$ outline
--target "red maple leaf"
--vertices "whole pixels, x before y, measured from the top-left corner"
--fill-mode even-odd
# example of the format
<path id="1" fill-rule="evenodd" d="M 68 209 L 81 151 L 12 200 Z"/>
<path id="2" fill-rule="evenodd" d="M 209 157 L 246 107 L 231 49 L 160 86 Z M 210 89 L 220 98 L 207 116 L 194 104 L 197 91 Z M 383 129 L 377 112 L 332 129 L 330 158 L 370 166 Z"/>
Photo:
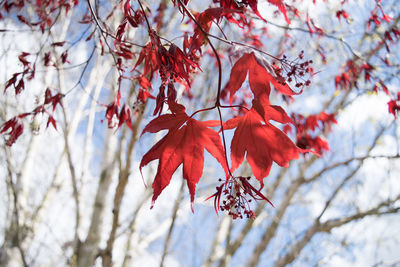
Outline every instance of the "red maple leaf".
<path id="1" fill-rule="evenodd" d="M 251 167 L 253 174 L 263 187 L 263 178 L 269 174 L 272 163 L 275 162 L 282 167 L 288 167 L 290 160 L 298 158 L 300 153 L 309 152 L 299 148 L 279 129 L 269 123 L 269 120 L 274 120 L 284 124 L 292 121 L 287 115 L 282 108 L 273 105 L 264 107 L 265 114 L 263 118 L 256 109 L 253 108 L 242 116 L 228 120 L 225 124 L 225 129 L 231 129 L 236 128 L 231 144 L 231 159 L 232 163 L 231 170 L 234 171 L 242 162 L 247 151 L 246 157 Z"/>
<path id="2" fill-rule="evenodd" d="M 168 104 L 173 114 L 165 114 L 158 117 L 151 121 L 145 128 L 142 134 L 148 132 L 154 133 L 162 130 L 169 129 L 168 133 L 147 152 L 143 157 L 140 164 L 140 170 L 151 161 L 159 159 L 156 175 L 152 185 L 153 189 L 152 206 L 165 187 L 169 184 L 173 174 L 180 165 L 183 164 L 183 178 L 186 179 L 191 198 L 191 202 L 193 205 L 196 186 L 202 176 L 204 163 L 204 148 L 223 166 L 226 173 L 228 173 L 223 146 L 219 134 L 215 131 L 209 128 L 220 125 L 218 121 L 198 121 L 190 117 L 186 114 L 183 106 L 175 103 Z"/>
<path id="3" fill-rule="evenodd" d="M 249 79 L 250 87 L 256 99 L 263 95 L 268 99 L 270 92 L 270 82 L 281 94 L 290 95 L 300 94 L 292 90 L 282 78 L 275 75 L 273 68 L 260 60 L 252 53 L 245 53 L 234 65 L 231 71 L 230 78 L 222 93 L 225 97 L 229 92 L 230 96 L 230 103 L 233 99 L 233 96 L 241 87 L 249 72 Z"/>

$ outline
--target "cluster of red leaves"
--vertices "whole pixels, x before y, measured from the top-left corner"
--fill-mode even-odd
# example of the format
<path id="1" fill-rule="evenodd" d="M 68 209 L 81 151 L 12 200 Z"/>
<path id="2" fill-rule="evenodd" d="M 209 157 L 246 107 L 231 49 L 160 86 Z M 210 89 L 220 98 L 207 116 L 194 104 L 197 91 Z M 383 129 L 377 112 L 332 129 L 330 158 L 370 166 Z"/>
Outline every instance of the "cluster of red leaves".
<path id="1" fill-rule="evenodd" d="M 14 73 L 11 78 L 7 81 L 5 85 L 4 92 L 5 93 L 9 87 L 13 86 L 15 90 L 16 95 L 20 94 L 25 88 L 25 81 L 29 81 L 34 79 L 36 71 L 36 64 L 32 64 L 27 57 L 31 56 L 31 54 L 27 52 L 22 52 L 18 57 L 19 62 L 23 65 L 23 70 L 19 72 Z M 67 60 L 68 55 L 68 51 L 64 51 L 60 57 L 61 63 L 69 63 L 68 58 Z M 44 65 L 49 67 L 51 59 L 50 60 L 51 55 L 49 51 L 49 53 L 45 53 L 44 60 Z M 65 42 L 56 42 L 51 44 L 52 47 L 59 46 L 63 46 Z M 54 62 L 52 66 L 56 66 Z"/>
<path id="2" fill-rule="evenodd" d="M 367 63 L 360 64 L 350 59 L 343 68 L 343 72 L 335 77 L 335 88 L 340 89 L 349 90 L 353 88 L 358 88 L 358 81 L 360 77 L 364 78 L 365 83 L 373 84 L 373 92 L 378 93 L 381 89 L 387 96 L 390 93 L 384 81 L 378 77 L 374 75 L 375 68 L 371 64 Z M 386 59 L 385 64 L 391 65 Z"/>
<path id="3" fill-rule="evenodd" d="M 204 34 L 209 32 L 213 21 L 218 24 L 222 18 L 226 18 L 228 22 L 236 24 L 241 28 L 247 26 L 250 30 L 252 22 L 247 20 L 245 14 L 247 5 L 261 20 L 266 21 L 259 12 L 257 6 L 259 1 L 255 0 L 233 1 L 235 0 L 213 0 L 221 7 L 209 8 L 202 12 L 196 15 L 196 22 L 193 35 L 183 47 L 188 48 L 188 53 L 191 57 L 196 58 L 196 53 L 201 51 L 201 46 L 206 43 L 207 39 Z M 290 24 L 290 21 L 287 16 L 285 6 L 282 0 L 267 0 L 272 4 L 276 5 L 284 16 L 286 21 Z M 253 37 L 253 42 L 257 48 L 257 35 L 250 35 Z M 183 11 L 182 5 L 177 1 L 179 8 Z M 245 36 L 249 36 L 247 31 Z"/>
<path id="4" fill-rule="evenodd" d="M 144 19 L 144 15 L 142 11 L 138 10 L 134 11 L 131 7 L 130 2 L 130 0 L 126 0 L 123 7 L 124 15 L 124 16 L 121 23 L 120 24 L 117 29 L 116 37 L 114 41 L 114 46 L 116 47 L 120 45 L 122 41 L 123 35 L 125 33 L 128 23 L 133 27 L 136 28 L 142 23 Z M 122 56 L 126 57 L 125 53 L 126 54 L 130 55 L 129 50 L 128 51 L 124 51 L 122 50 L 121 56 Z M 132 58 L 127 58 L 130 59 Z"/>
<path id="5" fill-rule="evenodd" d="M 190 74 L 200 69 L 200 68 L 197 62 L 191 60 L 187 54 L 178 47 L 171 43 L 168 50 L 162 43 L 158 35 L 153 31 L 149 32 L 151 41 L 145 46 L 144 46 L 134 67 L 134 69 L 144 61 L 144 70 L 141 78 L 142 82 L 146 75 L 151 81 L 156 71 L 159 73 L 162 82 L 159 88 L 156 100 L 156 107 L 153 114 L 160 114 L 166 101 L 174 102 L 176 98 L 176 91 L 174 85 L 175 82 L 183 84 L 186 88 L 190 88 L 191 84 Z M 167 95 L 165 92 L 167 89 Z"/>
<path id="6" fill-rule="evenodd" d="M 6 145 L 10 146 L 15 143 L 15 142 L 20 136 L 23 132 L 24 128 L 24 123 L 23 125 L 22 119 L 28 116 L 36 117 L 39 113 L 48 115 L 48 118 L 46 127 L 48 127 L 51 123 L 53 127 L 57 130 L 56 120 L 54 119 L 53 114 L 57 105 L 62 105 L 61 99 L 65 96 L 59 93 L 52 95 L 51 91 L 48 87 L 45 92 L 45 96 L 43 104 L 36 107 L 33 111 L 21 114 L 10 119 L 3 124 L 0 129 L 0 134 L 4 134 L 8 136 L 8 138 L 6 141 Z M 51 112 L 47 109 L 51 105 Z"/>
<path id="7" fill-rule="evenodd" d="M 372 10 L 368 23 L 368 30 L 372 29 L 371 28 L 371 25 L 374 25 L 375 27 L 381 25 L 382 21 L 389 22 L 393 19 L 393 18 L 384 13 L 384 11 L 380 3 L 381 3 L 381 0 L 377 0 L 375 8 Z M 380 17 L 378 13 L 382 13 Z"/>
<path id="8" fill-rule="evenodd" d="M 342 19 L 340 18 L 345 18 L 343 19 L 347 21 L 345 22 L 349 22 L 349 15 L 346 11 L 342 9 L 343 10 L 339 10 L 336 12 L 336 16 L 339 21 Z"/>
<path id="9" fill-rule="evenodd" d="M 24 126 L 20 119 L 25 117 L 27 115 L 23 114 L 20 115 L 9 120 L 2 125 L 0 132 L 0 134 L 5 134 L 9 136 L 7 140 L 6 139 L 6 144 L 7 146 L 11 146 L 20 136 L 23 132 Z"/>
<path id="10" fill-rule="evenodd" d="M 337 88 L 346 89 L 350 89 L 354 87 L 357 87 L 357 82 L 360 72 L 359 73 L 359 68 L 355 63 L 354 61 L 350 60 L 348 60 L 343 70 L 343 72 L 335 77 L 335 87 Z"/>
<path id="11" fill-rule="evenodd" d="M 390 23 L 393 19 L 393 18 L 387 15 L 384 11 L 381 5 L 381 0 L 378 0 L 375 7 L 371 13 L 368 23 L 368 31 L 371 31 L 371 26 L 372 24 L 374 27 L 372 31 L 376 31 L 376 28 L 380 26 L 383 22 Z M 376 49 L 380 49 L 378 48 L 383 44 L 388 52 L 390 52 L 390 45 L 388 44 L 394 44 L 399 41 L 400 37 L 400 32 L 397 25 L 393 25 L 392 27 L 386 30 L 383 36 L 376 46 Z M 381 16 L 378 15 L 380 12 Z"/>
<path id="12" fill-rule="evenodd" d="M 310 84 L 309 76 L 313 75 L 312 61 L 304 59 L 303 51 L 295 60 L 289 60 L 284 56 L 270 65 L 266 61 L 252 53 L 244 52 L 232 67 L 229 80 L 223 90 L 218 92 L 222 99 L 229 99 L 230 108 L 240 106 L 240 111 L 237 116 L 225 121 L 200 121 L 187 114 L 184 107 L 176 102 L 177 93 L 175 89 L 175 83 L 184 84 L 189 96 L 193 73 L 200 70 L 199 62 L 202 55 L 202 47 L 208 43 L 212 23 L 219 24 L 223 18 L 243 29 L 250 44 L 255 47 L 262 47 L 259 36 L 251 33 L 254 22 L 246 16 L 249 11 L 265 22 L 258 9 L 258 0 L 213 0 L 214 6 L 194 15 L 195 21 L 190 20 L 193 26 L 193 34 L 184 37 L 182 48 L 169 41 L 165 44 L 161 43 L 162 38 L 149 25 L 146 11 L 131 9 L 130 0 L 124 0 L 121 5 L 123 12 L 123 18 L 116 31 L 114 42 L 115 51 L 110 51 L 118 57 L 116 66 L 123 73 L 122 59 L 131 60 L 135 57 L 132 46 L 124 37 L 128 27 L 139 27 L 146 19 L 150 41 L 143 47 L 132 70 L 140 74 L 132 78 L 141 85 L 136 100 L 144 104 L 149 97 L 157 100 L 153 115 L 159 115 L 145 127 L 142 133 L 154 133 L 164 130 L 169 131 L 143 157 L 140 163 L 140 170 L 152 161 L 158 160 L 157 172 L 152 185 L 153 189 L 152 206 L 161 193 L 170 182 L 178 167 L 183 164 L 183 178 L 187 181 L 192 205 L 194 200 L 196 187 L 203 173 L 205 149 L 219 162 L 227 175 L 222 185 L 216 187 L 216 192 L 208 198 L 214 198 L 215 211 L 225 211 L 234 218 L 255 218 L 250 206 L 251 200 L 265 200 L 272 204 L 261 192 L 263 180 L 269 173 L 273 162 L 283 167 L 288 167 L 291 160 L 298 158 L 301 153 L 310 152 L 321 154 L 329 149 L 329 145 L 322 137 L 322 133 L 330 131 L 332 123 L 336 123 L 334 114 L 322 113 L 305 117 L 298 114 L 289 117 L 282 107 L 270 103 L 270 95 L 272 87 L 286 99 L 300 93 L 304 87 Z M 0 129 L 0 134 L 8 135 L 7 145 L 12 145 L 23 132 L 24 126 L 22 119 L 28 116 L 35 116 L 39 113 L 48 113 L 47 128 L 50 123 L 57 129 L 56 122 L 52 114 L 64 95 L 59 93 L 54 95 L 47 88 L 44 102 L 31 112 L 21 114 L 5 122 Z M 375 82 L 375 92 L 381 87 L 386 94 L 390 94 L 384 83 L 373 75 L 374 67 L 368 63 L 348 61 L 343 68 L 343 72 L 334 79 L 336 88 L 348 89 L 357 88 L 357 81 L 362 74 L 366 82 Z M 15 15 L 21 22 L 33 26 L 39 26 L 42 31 L 53 25 L 55 11 L 65 8 L 66 13 L 72 5 L 77 5 L 79 0 L 36 0 L 34 13 L 39 21 L 33 23 L 20 14 Z M 121 94 L 119 89 L 113 102 L 106 106 L 105 116 L 109 128 L 120 127 L 125 123 L 132 129 L 132 109 L 126 104 L 120 105 Z M 23 71 L 15 74 L 7 81 L 4 92 L 12 85 L 17 95 L 25 88 L 24 77 L 29 74 L 28 80 L 34 77 L 35 69 L 28 60 L 29 53 L 22 53 L 18 58 L 24 67 Z M 245 156 L 260 187 L 256 189 L 250 182 L 250 177 L 235 177 L 232 173 L 239 168 L 244 160 Z M 384 13 L 378 0 L 377 7 L 372 11 L 368 27 L 373 24 L 377 26 L 392 19 Z M 287 9 L 296 16 L 300 16 L 298 10 L 284 4 L 283 0 L 268 0 L 269 3 L 275 5 L 288 23 Z M 386 31 L 380 43 L 399 41 L 400 31 L 395 27 Z M 234 131 L 230 146 L 231 167 L 227 157 L 226 144 L 222 142 L 221 137 L 226 129 Z M 310 34 L 324 35 L 324 31 L 307 14 L 306 21 Z M 1 3 L 6 13 L 12 9 L 21 10 L 24 6 L 24 1 L 13 2 L 6 0 Z M 400 109 L 400 92 L 396 98 L 388 102 L 389 110 L 395 117 Z M 190 0 L 171 0 L 183 15 L 191 15 L 186 6 Z M 156 98 L 150 94 L 152 79 L 159 75 L 161 82 Z M 236 103 L 238 92 L 242 87 L 252 104 Z M 296 126 L 296 144 L 286 135 L 291 129 L 289 123 Z M 350 15 L 342 8 L 335 13 L 339 21 L 343 18 L 347 21 Z M 44 53 L 44 66 L 52 65 L 51 52 Z M 91 15 L 87 12 L 80 23 L 93 23 Z M 218 98 L 214 107 L 198 111 L 225 108 Z M 163 1 L 157 10 L 160 15 L 164 12 L 166 5 Z M 60 58 L 63 63 L 67 62 L 68 52 L 64 51 Z M 284 125 L 284 132 L 276 127 L 271 120 Z M 162 22 L 157 15 L 154 20 L 158 30 Z M 213 55 L 219 62 L 222 57 L 213 49 Z M 167 103 L 170 113 L 163 114 L 163 108 Z M 56 42 L 51 46 L 63 46 L 65 42 Z M 294 84 L 298 92 L 291 89 L 289 84 Z M 249 88 L 243 86 L 248 79 Z M 138 65 L 143 65 L 142 71 L 138 70 Z M 86 39 L 92 39 L 94 32 Z M 319 54 L 324 55 L 322 50 L 318 50 Z M 121 73 L 120 81 L 124 78 Z M 51 113 L 47 108 L 52 107 Z M 219 127 L 219 131 L 212 128 Z"/>
<path id="13" fill-rule="evenodd" d="M 174 82 L 178 82 L 183 84 L 188 87 L 190 87 L 190 73 L 192 73 L 199 69 L 199 65 L 195 62 L 189 59 L 188 55 L 175 45 L 171 43 L 168 50 L 161 42 L 159 37 L 154 30 L 150 32 L 151 41 L 143 48 L 135 65 L 134 69 L 144 61 L 144 70 L 143 75 L 148 75 L 150 80 L 152 79 L 155 72 L 158 70 L 163 83 Z"/>
<path id="14" fill-rule="evenodd" d="M 46 127 L 47 129 L 50 124 L 57 130 L 57 125 L 53 114 L 57 105 L 61 105 L 61 99 L 65 96 L 60 93 L 52 94 L 51 90 L 48 88 L 45 90 L 44 103 L 36 107 L 33 111 L 20 114 L 8 120 L 1 126 L 0 134 L 4 134 L 8 136 L 6 141 L 6 145 L 10 146 L 22 135 L 24 128 L 23 119 L 29 116 L 33 118 L 39 114 L 47 114 L 48 117 Z M 22 22 L 31 26 L 39 26 L 42 31 L 52 23 L 51 14 L 63 6 L 67 13 L 71 6 L 70 1 L 43 1 L 37 0 L 35 11 L 40 20 L 39 22 L 31 23 L 22 15 L 17 15 L 18 19 Z M 18 57 L 19 62 L 23 65 L 23 71 L 14 73 L 10 79 L 5 83 L 4 93 L 12 86 L 14 87 L 16 95 L 20 94 L 25 88 L 26 82 L 34 79 L 36 71 L 36 64 L 31 62 L 28 58 L 33 55 L 27 52 L 22 52 Z M 11 3 L 7 1 L 2 3 L 5 11 L 10 13 L 13 8 L 16 8 L 19 12 L 25 5 L 24 1 L 19 1 Z M 51 63 L 51 53 L 44 53 L 44 58 L 43 62 L 44 66 L 49 66 Z M 68 52 L 66 49 L 60 56 L 60 63 L 69 63 L 68 58 Z M 66 42 L 55 42 L 50 44 L 53 47 L 62 47 Z M 43 8 L 46 6 L 52 6 L 54 5 L 58 6 L 46 12 Z M 72 1 L 72 5 L 77 5 L 78 1 Z M 53 62 L 52 66 L 56 66 L 55 62 Z M 49 106 L 53 107 L 49 110 L 48 110 Z"/>
<path id="15" fill-rule="evenodd" d="M 231 156 L 232 166 L 228 169 L 225 153 L 219 134 L 209 127 L 222 126 L 220 121 L 198 121 L 187 115 L 183 106 L 168 100 L 168 105 L 172 114 L 161 115 L 150 122 L 143 131 L 153 133 L 167 129 L 168 133 L 144 155 L 140 164 L 140 169 L 153 160 L 159 160 L 157 171 L 153 184 L 153 203 L 162 191 L 169 183 L 173 174 L 179 166 L 183 163 L 183 176 L 187 181 L 192 203 L 194 199 L 195 188 L 202 174 L 204 159 L 204 149 L 214 156 L 224 169 L 227 176 L 226 182 L 222 185 L 212 197 L 219 200 L 226 188 L 238 186 L 244 191 L 229 197 L 229 201 L 224 204 L 223 209 L 231 213 L 233 217 L 241 217 L 239 210 L 244 209 L 246 216 L 252 217 L 250 209 L 241 207 L 247 202 L 246 197 L 255 198 L 254 195 L 267 200 L 260 192 L 263 185 L 263 180 L 269 173 L 273 162 L 287 168 L 290 160 L 298 158 L 300 153 L 309 152 L 298 147 L 280 130 L 271 124 L 270 120 L 285 124 L 293 122 L 281 107 L 270 104 L 269 97 L 271 90 L 271 85 L 282 94 L 291 96 L 297 93 L 291 89 L 284 80 L 280 80 L 273 68 L 268 65 L 252 53 L 244 53 L 233 66 L 229 80 L 223 91 L 225 97 L 230 96 L 230 101 L 243 84 L 248 76 L 251 91 L 253 95 L 252 107 L 245 110 L 242 114 L 227 121 L 222 125 L 224 130 L 235 129 L 231 144 Z M 246 180 L 231 176 L 232 172 L 237 169 L 244 160 L 245 154 L 255 177 L 260 183 L 260 190 L 253 188 Z M 220 208 L 218 203 L 216 210 Z M 237 209 L 236 213 L 231 209 Z"/>
<path id="16" fill-rule="evenodd" d="M 387 43 L 393 44 L 397 43 L 400 39 L 400 31 L 398 28 L 394 27 L 390 29 L 384 32 L 384 38 L 379 42 L 384 44 L 387 51 L 390 52 L 390 45 Z"/>
<path id="17" fill-rule="evenodd" d="M 132 130 L 133 130 L 132 126 L 131 117 L 131 112 L 130 108 L 126 105 L 124 104 L 120 110 L 119 109 L 121 106 L 120 102 L 121 94 L 119 90 L 118 91 L 114 101 L 108 105 L 107 106 L 106 110 L 106 114 L 105 116 L 107 120 L 109 128 L 113 128 L 117 125 L 117 128 L 121 127 L 123 123 L 126 123 L 128 127 Z"/>
<path id="18" fill-rule="evenodd" d="M 52 52 L 50 51 L 44 53 L 43 62 L 44 66 L 50 66 L 57 67 L 57 63 L 56 65 L 57 60 L 54 58 L 54 54 L 52 57 Z M 68 49 L 64 51 L 63 51 L 59 57 L 60 61 L 62 64 L 69 63 L 71 62 L 68 59 Z M 51 44 L 51 47 L 62 47 L 64 46 L 66 42 L 64 41 L 60 41 L 62 42 L 55 42 Z"/>
<path id="19" fill-rule="evenodd" d="M 2 9 L 6 12 L 11 14 L 12 13 L 16 14 L 19 21 L 31 27 L 35 27 L 38 26 L 43 33 L 46 29 L 52 26 L 56 19 L 59 15 L 61 10 L 64 9 L 67 14 L 71 8 L 76 6 L 79 4 L 79 0 L 46 0 L 24 1 L 18 1 L 6 0 L 1 2 Z M 26 16 L 22 14 L 25 7 L 30 8 L 33 13 L 32 17 L 35 21 L 30 21 Z M 0 11 L 0 19 L 4 18 Z M 30 4 L 33 2 L 33 4 L 26 7 L 27 3 Z M 21 14 L 18 13 L 21 12 Z"/>
<path id="20" fill-rule="evenodd" d="M 374 72 L 374 68 L 371 64 L 367 63 L 360 64 L 352 60 L 348 60 L 343 68 L 343 72 L 335 77 L 335 89 L 341 89 L 348 90 L 352 88 L 358 88 L 358 80 L 363 73 L 365 82 L 379 82 L 381 85 L 383 90 L 387 93 L 387 89 L 383 81 L 379 79 L 374 77 L 373 72 Z M 374 90 L 377 91 L 378 87 L 376 83 Z"/>
<path id="21" fill-rule="evenodd" d="M 329 151 L 329 144 L 322 136 L 323 132 L 324 133 L 330 132 L 332 124 L 336 124 L 335 114 L 328 114 L 324 112 L 319 113 L 321 114 L 310 115 L 306 117 L 300 114 L 293 114 L 292 118 L 296 127 L 296 145 L 303 149 L 310 149 L 314 151 L 320 155 L 322 155 L 324 151 Z M 287 124 L 284 130 L 286 133 L 291 132 L 292 128 L 290 128 Z M 319 134 L 316 133 L 318 129 L 319 130 Z"/>
<path id="22" fill-rule="evenodd" d="M 21 72 L 14 73 L 12 77 L 7 81 L 5 86 L 4 93 L 5 93 L 10 86 L 13 85 L 15 92 L 16 95 L 20 94 L 25 88 L 25 84 L 24 80 L 25 76 L 27 76 L 27 80 L 31 80 L 34 78 L 35 74 L 35 65 L 32 66 L 30 62 L 25 58 L 31 54 L 23 51 L 18 57 L 19 62 L 22 63 L 23 67 L 23 71 Z"/>
<path id="23" fill-rule="evenodd" d="M 241 10 L 243 10 L 244 7 L 249 6 L 256 15 L 261 19 L 266 22 L 266 21 L 261 15 L 258 10 L 258 0 L 244 0 L 240 1 L 232 0 L 214 0 L 214 2 L 218 3 L 223 7 L 230 9 Z M 284 17 L 287 23 L 290 24 L 290 21 L 287 15 L 285 4 L 284 5 L 283 0 L 268 0 L 268 2 L 276 6 L 282 14 Z"/>

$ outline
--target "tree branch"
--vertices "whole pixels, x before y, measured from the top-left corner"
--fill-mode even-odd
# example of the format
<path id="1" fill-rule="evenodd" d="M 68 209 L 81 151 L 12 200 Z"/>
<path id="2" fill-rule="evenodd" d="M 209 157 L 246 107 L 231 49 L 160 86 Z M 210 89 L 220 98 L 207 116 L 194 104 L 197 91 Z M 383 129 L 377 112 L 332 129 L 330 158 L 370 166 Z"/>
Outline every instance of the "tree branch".
<path id="1" fill-rule="evenodd" d="M 363 218 L 369 216 L 381 216 L 381 215 L 398 213 L 400 211 L 400 207 L 395 207 L 389 208 L 391 206 L 400 199 L 400 194 L 396 198 L 379 203 L 376 207 L 370 209 L 363 212 L 359 212 L 349 216 L 335 219 L 331 219 L 323 223 L 320 223 L 317 218 L 314 223 L 305 233 L 302 238 L 290 247 L 287 253 L 276 261 L 274 265 L 276 267 L 282 267 L 293 262 L 300 253 L 304 247 L 308 244 L 311 239 L 316 233 L 323 232 L 330 232 L 334 228 L 342 226 L 346 224 Z M 382 208 L 387 208 L 387 209 L 382 210 Z"/>

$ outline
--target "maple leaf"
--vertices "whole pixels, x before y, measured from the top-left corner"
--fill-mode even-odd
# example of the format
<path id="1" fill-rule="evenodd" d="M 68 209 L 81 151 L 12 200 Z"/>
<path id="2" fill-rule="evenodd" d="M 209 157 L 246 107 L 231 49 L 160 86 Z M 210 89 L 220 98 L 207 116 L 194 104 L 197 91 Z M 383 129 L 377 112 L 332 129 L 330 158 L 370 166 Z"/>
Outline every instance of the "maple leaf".
<path id="1" fill-rule="evenodd" d="M 218 25 L 224 16 L 230 23 L 234 23 L 241 28 L 248 24 L 242 10 L 234 8 L 216 7 L 218 8 L 209 8 L 199 14 L 195 15 L 198 23 L 195 27 L 193 36 L 191 37 L 189 43 L 190 43 L 189 52 L 190 53 L 201 50 L 201 46 L 207 42 L 207 39 L 203 32 L 203 31 L 207 33 L 211 30 L 212 21 Z M 236 15 L 237 19 L 233 16 Z"/>
<path id="2" fill-rule="evenodd" d="M 234 94 L 240 89 L 246 78 L 249 72 L 249 80 L 250 86 L 255 98 L 260 97 L 262 94 L 268 98 L 270 93 L 270 82 L 276 90 L 285 95 L 294 95 L 302 92 L 297 93 L 291 89 L 282 77 L 277 77 L 274 72 L 274 70 L 265 63 L 258 59 L 256 57 L 253 52 L 251 53 L 246 53 L 236 62 L 232 68 L 229 80 L 221 95 L 226 96 L 229 92 L 230 96 L 230 102 L 232 102 Z"/>
<path id="3" fill-rule="evenodd" d="M 218 121 L 198 121 L 188 116 L 185 112 L 185 108 L 181 105 L 174 103 L 168 103 L 173 114 L 165 114 L 158 117 L 151 121 L 144 129 L 142 134 L 149 132 L 154 133 L 159 131 L 169 129 L 168 133 L 149 150 L 143 157 L 140 163 L 140 170 L 150 162 L 157 159 L 159 160 L 156 175 L 152 185 L 153 189 L 152 206 L 165 187 L 169 184 L 173 174 L 180 165 L 183 164 L 183 177 L 187 182 L 190 194 L 192 206 L 193 205 L 196 186 L 202 176 L 204 163 L 204 149 L 206 149 L 223 167 L 228 176 L 228 170 L 226 164 L 224 151 L 219 134 L 215 131 L 209 128 L 220 125 Z"/>
<path id="4" fill-rule="evenodd" d="M 226 122 L 224 126 L 225 129 L 231 129 L 236 128 L 231 143 L 231 160 L 232 162 L 231 171 L 233 171 L 241 164 L 244 159 L 245 153 L 247 152 L 246 157 L 251 167 L 253 174 L 263 187 L 263 178 L 269 174 L 272 163 L 275 162 L 282 167 L 288 167 L 290 160 L 298 158 L 300 153 L 308 152 L 310 151 L 298 148 L 283 132 L 268 122 L 272 119 L 281 123 L 286 123 L 291 121 L 282 108 L 270 105 L 264 108 L 265 111 L 264 118 L 253 108 L 242 116 L 231 119 Z"/>

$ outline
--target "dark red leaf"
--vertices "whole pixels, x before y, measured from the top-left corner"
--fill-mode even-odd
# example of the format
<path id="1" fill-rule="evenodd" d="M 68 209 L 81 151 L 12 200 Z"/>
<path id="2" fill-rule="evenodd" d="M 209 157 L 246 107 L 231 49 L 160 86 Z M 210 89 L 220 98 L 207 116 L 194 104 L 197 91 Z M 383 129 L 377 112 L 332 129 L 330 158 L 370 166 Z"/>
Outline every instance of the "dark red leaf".
<path id="1" fill-rule="evenodd" d="M 119 116 L 119 119 L 118 128 L 125 122 L 131 130 L 133 130 L 132 126 L 131 117 L 131 111 L 128 106 L 127 106 L 124 104 L 121 109 Z"/>
<path id="2" fill-rule="evenodd" d="M 18 138 L 23 132 L 24 126 L 22 122 L 16 117 L 14 117 L 3 124 L 0 130 L 0 134 L 5 134 L 9 136 L 9 137 L 6 141 L 6 145 L 8 146 L 12 146 Z"/>

